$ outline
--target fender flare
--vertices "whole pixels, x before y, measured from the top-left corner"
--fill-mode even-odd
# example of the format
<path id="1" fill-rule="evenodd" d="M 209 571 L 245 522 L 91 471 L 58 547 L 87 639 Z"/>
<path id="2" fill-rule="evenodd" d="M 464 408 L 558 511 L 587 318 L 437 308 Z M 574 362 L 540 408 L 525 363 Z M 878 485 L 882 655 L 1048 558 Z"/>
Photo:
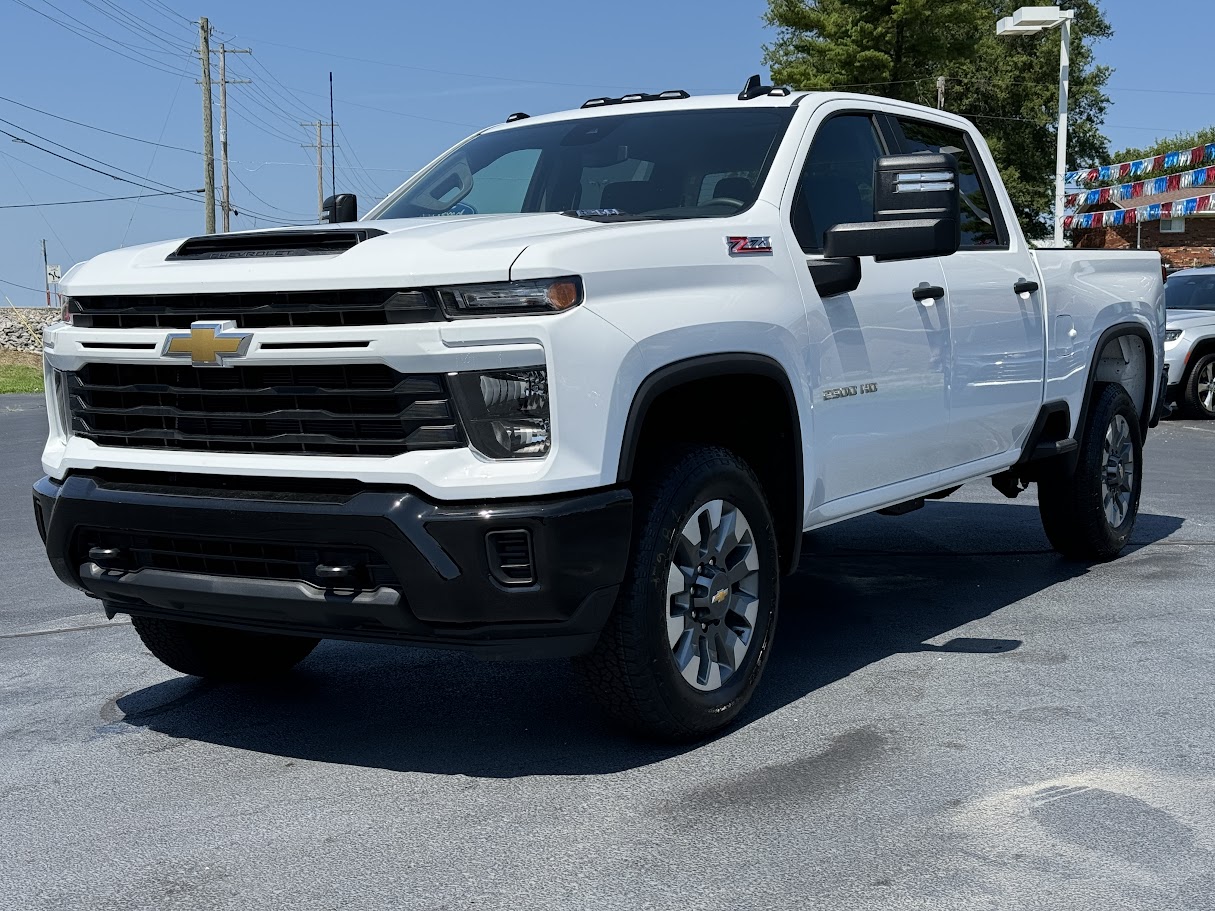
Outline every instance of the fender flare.
<path id="1" fill-rule="evenodd" d="M 1155 362 L 1156 352 L 1153 337 L 1143 324 L 1123 322 L 1114 324 L 1103 331 L 1092 351 L 1084 394 L 1076 426 L 1076 434 L 1081 433 L 1086 424 L 1090 407 L 1098 364 L 1101 353 L 1109 342 L 1123 335 L 1136 335 L 1143 341 L 1146 360 L 1146 401 L 1138 404 L 1140 411 L 1140 428 L 1141 442 L 1145 441 L 1154 410 L 1156 387 L 1160 380 Z"/>
<path id="2" fill-rule="evenodd" d="M 795 525 L 784 562 L 786 573 L 794 572 L 799 561 L 803 529 L 804 507 L 804 470 L 800 414 L 796 397 L 787 372 L 779 362 L 768 356 L 745 352 L 727 352 L 693 357 L 671 363 L 655 370 L 641 382 L 631 402 L 622 438 L 617 477 L 618 484 L 626 484 L 632 479 L 641 431 L 650 407 L 663 393 L 691 382 L 726 375 L 758 375 L 775 381 L 783 391 L 791 423 L 793 440 Z"/>

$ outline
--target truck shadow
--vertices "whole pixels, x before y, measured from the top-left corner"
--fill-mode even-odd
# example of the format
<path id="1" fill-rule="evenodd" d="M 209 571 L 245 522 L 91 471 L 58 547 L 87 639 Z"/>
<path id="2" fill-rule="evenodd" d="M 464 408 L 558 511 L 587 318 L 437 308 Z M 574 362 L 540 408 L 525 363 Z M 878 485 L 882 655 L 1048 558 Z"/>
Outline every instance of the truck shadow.
<path id="1" fill-rule="evenodd" d="M 691 748 L 642 743 L 605 726 L 565 662 L 487 663 L 457 653 L 325 642 L 285 680 L 265 685 L 217 685 L 182 676 L 119 697 L 120 723 L 183 738 L 290 758 L 394 770 L 499 778 L 532 775 L 586 775 L 616 772 L 661 761 Z M 1063 561 L 1049 550 L 1032 504 L 941 502 L 902 518 L 867 517 L 808 535 L 799 573 L 784 581 L 778 639 L 759 691 L 740 723 L 745 726 L 893 654 L 924 653 L 925 663 L 959 652 L 989 654 L 992 661 L 1016 660 L 1021 647 L 1032 653 L 1035 630 L 1029 623 L 1015 626 L 1024 640 L 948 637 L 949 632 L 1071 579 L 1101 569 Z M 1131 548 L 1157 543 L 1179 529 L 1183 520 L 1172 516 L 1140 515 Z"/>

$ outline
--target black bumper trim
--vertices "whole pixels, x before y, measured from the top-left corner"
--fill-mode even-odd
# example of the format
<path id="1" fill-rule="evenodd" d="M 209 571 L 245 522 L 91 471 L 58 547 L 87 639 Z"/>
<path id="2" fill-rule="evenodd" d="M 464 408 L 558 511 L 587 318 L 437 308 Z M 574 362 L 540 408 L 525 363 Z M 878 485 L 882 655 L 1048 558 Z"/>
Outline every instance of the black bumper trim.
<path id="1" fill-rule="evenodd" d="M 578 654 L 591 648 L 609 614 L 626 567 L 632 523 L 632 498 L 627 490 L 615 489 L 530 500 L 439 503 L 408 489 L 373 488 L 321 500 L 314 495 L 274 490 L 258 496 L 253 478 L 239 497 L 229 488 L 179 490 L 74 473 L 61 483 L 45 477 L 34 485 L 35 509 L 45 530 L 48 556 L 59 579 L 106 601 L 106 612 L 161 616 L 226 626 L 345 639 L 475 649 L 492 656 L 529 657 Z M 400 586 L 359 591 L 323 588 L 309 582 L 168 571 L 146 566 L 98 565 L 81 552 L 85 530 L 106 528 L 148 534 L 188 534 L 204 538 L 310 546 L 356 546 L 375 552 L 389 565 Z M 535 584 L 505 587 L 493 578 L 485 542 L 485 533 L 497 529 L 527 529 L 534 544 Z"/>

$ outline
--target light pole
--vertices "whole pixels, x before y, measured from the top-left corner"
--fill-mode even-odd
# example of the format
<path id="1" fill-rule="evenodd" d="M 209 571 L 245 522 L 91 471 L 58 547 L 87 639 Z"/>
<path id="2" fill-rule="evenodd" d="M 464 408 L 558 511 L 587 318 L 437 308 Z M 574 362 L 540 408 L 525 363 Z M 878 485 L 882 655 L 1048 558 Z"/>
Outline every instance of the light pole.
<path id="1" fill-rule="evenodd" d="M 999 20 L 996 28 L 998 36 L 1032 34 L 1057 27 L 1061 28 L 1057 146 L 1055 185 L 1054 242 L 1055 247 L 1063 247 L 1063 231 L 1066 161 L 1067 122 L 1071 25 L 1075 15 L 1073 10 L 1065 11 L 1056 6 L 1023 7 L 1015 11 L 1013 15 Z"/>

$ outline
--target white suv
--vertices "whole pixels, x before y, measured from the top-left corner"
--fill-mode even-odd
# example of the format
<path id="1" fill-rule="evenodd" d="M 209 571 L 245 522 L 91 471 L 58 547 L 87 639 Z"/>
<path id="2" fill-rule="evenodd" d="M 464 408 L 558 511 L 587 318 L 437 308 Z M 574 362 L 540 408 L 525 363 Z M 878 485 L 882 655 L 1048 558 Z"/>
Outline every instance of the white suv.
<path id="1" fill-rule="evenodd" d="M 772 90 L 754 78 L 739 95 L 693 98 L 682 91 L 591 100 L 578 111 L 511 119 L 459 143 L 357 222 L 351 197 L 333 200 L 328 226 L 177 239 L 101 255 L 64 276 L 70 320 L 45 332 L 50 430 L 34 512 L 59 577 L 101 599 L 108 614 L 127 613 L 152 653 L 180 672 L 238 680 L 287 670 L 324 637 L 473 649 L 490 656 L 574 656 L 607 713 L 659 738 L 699 737 L 730 722 L 753 694 L 774 642 L 780 577 L 798 569 L 802 532 L 879 509 L 905 511 L 983 477 L 1011 497 L 1036 481 L 1047 535 L 1070 558 L 1109 559 L 1128 541 L 1139 505 L 1143 440 L 1158 411 L 1165 310 L 1156 254 L 1030 250 L 980 132 L 958 116 L 873 96 Z"/>
<path id="2" fill-rule="evenodd" d="M 1165 340 L 1165 362 L 1168 369 L 1168 386 L 1166 394 L 1170 402 L 1180 405 L 1187 416 L 1203 419 L 1215 419 L 1215 266 L 1174 272 L 1168 278 L 1165 289 L 1168 318 Z"/>

